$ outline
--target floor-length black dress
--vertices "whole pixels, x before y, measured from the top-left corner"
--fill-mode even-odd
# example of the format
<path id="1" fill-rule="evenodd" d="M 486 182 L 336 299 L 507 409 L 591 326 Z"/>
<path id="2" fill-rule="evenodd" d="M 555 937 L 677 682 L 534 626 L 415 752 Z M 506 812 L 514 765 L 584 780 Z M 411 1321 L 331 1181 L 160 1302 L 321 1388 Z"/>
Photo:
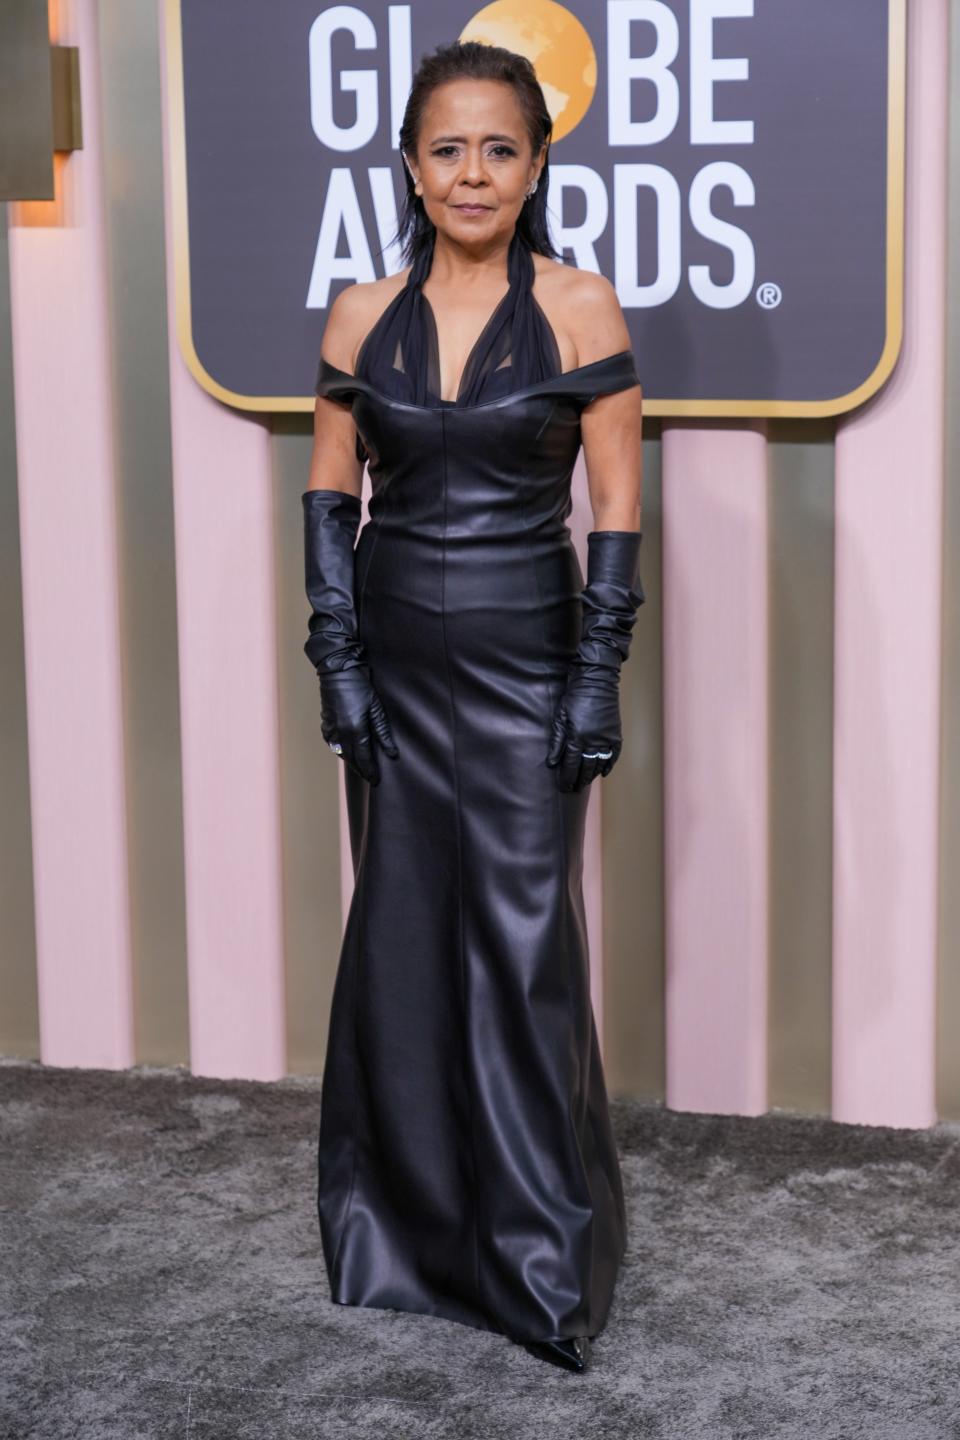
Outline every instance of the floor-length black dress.
<path id="1" fill-rule="evenodd" d="M 466 365 L 456 402 L 441 401 L 435 316 L 421 288 L 432 263 L 432 243 L 364 341 L 353 376 L 320 358 L 316 392 L 350 405 L 373 485 L 368 520 L 357 541 L 355 593 L 362 641 L 400 753 L 395 761 L 379 751 L 379 786 L 345 771 L 355 885 L 335 983 L 321 1096 L 318 1202 L 323 1252 L 334 1302 L 432 1314 L 527 1341 L 597 1333 L 605 1323 L 626 1241 L 624 1199 L 591 1003 L 582 878 L 583 834 L 589 791 L 562 793 L 546 760 L 554 709 L 579 640 L 581 568 L 567 527 L 582 408 L 597 396 L 639 383 L 630 349 L 562 373 L 556 338 L 532 291 L 532 252 L 517 230 L 508 251 L 509 291 L 491 315 Z"/>

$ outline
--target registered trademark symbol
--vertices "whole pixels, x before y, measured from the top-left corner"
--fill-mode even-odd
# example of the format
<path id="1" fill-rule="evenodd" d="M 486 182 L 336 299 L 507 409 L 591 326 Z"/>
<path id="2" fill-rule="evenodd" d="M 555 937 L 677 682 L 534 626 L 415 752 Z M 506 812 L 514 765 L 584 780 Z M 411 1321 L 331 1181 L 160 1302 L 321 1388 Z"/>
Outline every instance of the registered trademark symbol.
<path id="1" fill-rule="evenodd" d="M 777 307 L 781 302 L 783 296 L 780 288 L 775 282 L 765 282 L 758 287 L 756 294 L 758 304 L 763 308 L 772 309 Z"/>

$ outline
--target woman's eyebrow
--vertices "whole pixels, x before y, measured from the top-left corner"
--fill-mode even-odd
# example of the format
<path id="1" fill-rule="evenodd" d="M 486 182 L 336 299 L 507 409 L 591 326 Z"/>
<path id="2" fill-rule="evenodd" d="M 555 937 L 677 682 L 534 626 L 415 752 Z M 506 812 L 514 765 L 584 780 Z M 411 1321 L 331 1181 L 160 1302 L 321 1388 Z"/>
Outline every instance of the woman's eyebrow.
<path id="1" fill-rule="evenodd" d="M 459 135 L 442 135 L 433 138 L 429 143 L 434 144 L 453 141 L 466 143 L 466 137 Z M 516 138 L 510 135 L 497 133 L 491 133 L 483 137 L 483 141 L 494 140 L 499 140 L 508 141 L 512 143 L 517 143 Z"/>

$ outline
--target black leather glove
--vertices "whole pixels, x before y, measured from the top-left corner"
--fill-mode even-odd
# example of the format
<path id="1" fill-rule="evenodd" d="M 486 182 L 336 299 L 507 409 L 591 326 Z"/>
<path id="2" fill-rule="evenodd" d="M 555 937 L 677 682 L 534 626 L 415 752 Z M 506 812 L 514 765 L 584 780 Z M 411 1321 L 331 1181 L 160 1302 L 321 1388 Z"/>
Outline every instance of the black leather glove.
<path id="1" fill-rule="evenodd" d="M 566 687 L 556 710 L 546 765 L 556 769 L 557 787 L 562 791 L 580 791 L 598 775 L 606 776 L 616 762 L 622 747 L 619 695 L 620 667 L 628 656 L 636 613 L 645 598 L 639 575 L 640 531 L 602 530 L 588 532 L 588 569 L 586 586 L 581 595 L 583 610 L 580 645 L 569 670 Z"/>
<path id="2" fill-rule="evenodd" d="M 328 745 L 341 747 L 337 752 L 349 767 L 374 786 L 381 779 L 374 739 L 394 760 L 398 754 L 383 705 L 372 683 L 366 653 L 359 639 L 354 597 L 354 546 L 362 511 L 360 496 L 324 487 L 303 492 L 306 594 L 312 608 L 304 650 L 318 674 L 321 696 L 321 732 Z"/>

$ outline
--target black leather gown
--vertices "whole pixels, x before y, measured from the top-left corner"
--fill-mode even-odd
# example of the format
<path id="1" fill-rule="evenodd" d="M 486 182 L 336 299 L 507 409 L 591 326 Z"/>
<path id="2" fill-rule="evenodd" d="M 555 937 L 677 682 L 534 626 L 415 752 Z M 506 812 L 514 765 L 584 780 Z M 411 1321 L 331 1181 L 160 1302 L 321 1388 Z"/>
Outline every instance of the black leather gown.
<path id="1" fill-rule="evenodd" d="M 509 291 L 491 316 L 466 366 L 456 402 L 440 401 L 435 317 L 420 289 L 433 259 L 431 243 L 362 345 L 354 376 L 321 359 L 316 391 L 353 408 L 359 454 L 368 457 L 373 496 L 355 548 L 356 604 L 373 680 L 390 721 L 399 759 L 379 753 L 379 786 L 345 771 L 354 884 L 334 990 L 321 1096 L 317 1203 L 332 1301 L 434 1315 L 526 1341 L 597 1333 L 605 1323 L 627 1237 L 623 1192 L 591 1002 L 582 879 L 584 823 L 590 790 L 562 794 L 546 761 L 553 713 L 579 640 L 581 568 L 567 527 L 582 408 L 597 396 L 639 383 L 630 349 L 562 373 L 555 337 L 532 292 L 533 256 L 518 230 L 508 252 Z"/>

